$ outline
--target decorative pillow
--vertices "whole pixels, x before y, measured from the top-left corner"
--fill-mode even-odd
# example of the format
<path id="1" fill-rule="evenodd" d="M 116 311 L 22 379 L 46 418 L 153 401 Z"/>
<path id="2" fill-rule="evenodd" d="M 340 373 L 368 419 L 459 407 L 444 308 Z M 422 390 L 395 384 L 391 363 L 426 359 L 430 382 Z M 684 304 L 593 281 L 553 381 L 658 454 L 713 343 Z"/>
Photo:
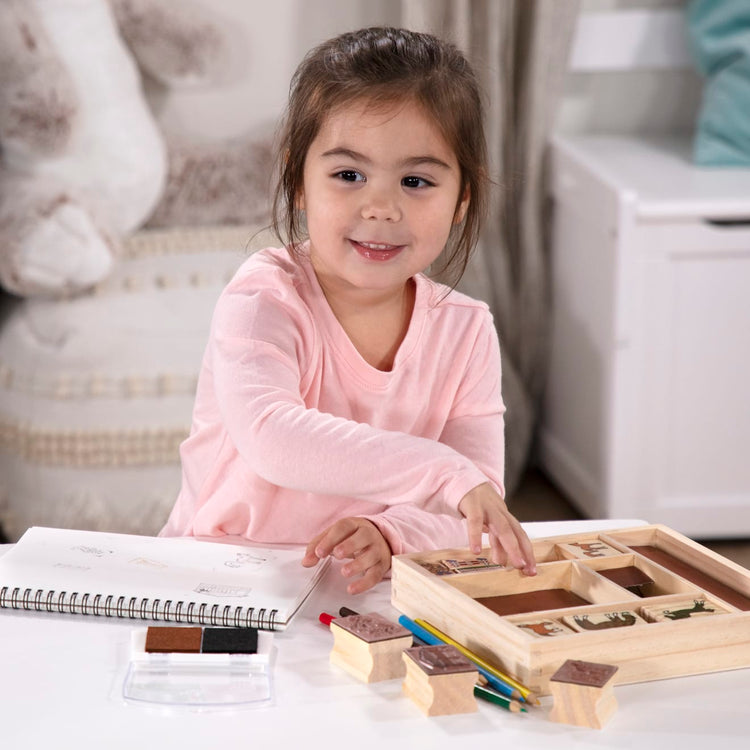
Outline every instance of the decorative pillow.
<path id="1" fill-rule="evenodd" d="M 707 166 L 750 166 L 750 2 L 746 0 L 691 0 L 687 9 L 688 33 L 697 67 L 706 78 L 701 109 L 699 113 L 694 140 L 694 159 L 697 164 Z"/>
<path id="2" fill-rule="evenodd" d="M 156 535 L 166 520 L 180 488 L 179 445 L 189 432 L 195 388 L 214 305 L 222 288 L 249 253 L 248 241 L 256 234 L 257 227 L 145 230 L 131 237 L 113 275 L 89 294 L 68 300 L 8 299 L 0 321 L 0 525 L 13 542 L 31 525 L 83 528 Z"/>

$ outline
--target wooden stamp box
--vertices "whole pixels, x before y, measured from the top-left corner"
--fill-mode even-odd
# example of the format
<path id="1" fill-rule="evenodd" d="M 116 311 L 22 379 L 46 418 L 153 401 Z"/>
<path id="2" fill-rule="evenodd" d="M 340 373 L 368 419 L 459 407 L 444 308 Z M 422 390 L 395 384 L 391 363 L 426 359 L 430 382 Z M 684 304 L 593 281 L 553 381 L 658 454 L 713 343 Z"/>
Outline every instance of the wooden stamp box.
<path id="1" fill-rule="evenodd" d="M 538 572 L 533 578 L 489 563 L 489 550 L 476 560 L 467 550 L 453 549 L 394 556 L 392 575 L 392 604 L 409 617 L 424 619 L 541 695 L 549 694 L 549 678 L 567 658 L 617 665 L 616 683 L 629 683 L 750 666 L 750 572 L 662 524 L 533 540 Z"/>

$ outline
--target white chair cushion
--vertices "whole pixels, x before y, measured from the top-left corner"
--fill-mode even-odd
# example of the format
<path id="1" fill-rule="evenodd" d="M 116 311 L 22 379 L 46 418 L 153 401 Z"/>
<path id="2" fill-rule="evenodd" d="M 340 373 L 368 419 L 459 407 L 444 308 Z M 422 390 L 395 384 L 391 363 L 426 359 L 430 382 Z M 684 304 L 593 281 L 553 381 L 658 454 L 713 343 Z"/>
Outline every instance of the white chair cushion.
<path id="1" fill-rule="evenodd" d="M 196 382 L 214 305 L 222 288 L 251 250 L 250 241 L 259 234 L 256 227 L 147 230 L 132 236 L 111 278 L 84 296 L 61 300 L 8 299 L 0 325 L 0 524 L 11 541 L 16 539 L 31 525 L 85 528 L 155 535 L 165 521 L 179 490 L 180 473 L 178 447 L 189 431 Z"/>

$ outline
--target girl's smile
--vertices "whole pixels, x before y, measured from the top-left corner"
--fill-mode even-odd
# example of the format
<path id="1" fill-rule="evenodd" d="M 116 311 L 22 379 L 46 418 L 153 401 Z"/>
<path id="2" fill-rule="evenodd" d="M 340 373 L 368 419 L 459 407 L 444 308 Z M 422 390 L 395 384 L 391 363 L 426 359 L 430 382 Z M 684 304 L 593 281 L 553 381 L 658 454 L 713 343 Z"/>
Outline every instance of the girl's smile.
<path id="1" fill-rule="evenodd" d="M 403 250 L 404 245 L 396 245 L 366 242 L 351 240 L 350 242 L 356 251 L 365 259 L 378 262 L 390 260 Z"/>

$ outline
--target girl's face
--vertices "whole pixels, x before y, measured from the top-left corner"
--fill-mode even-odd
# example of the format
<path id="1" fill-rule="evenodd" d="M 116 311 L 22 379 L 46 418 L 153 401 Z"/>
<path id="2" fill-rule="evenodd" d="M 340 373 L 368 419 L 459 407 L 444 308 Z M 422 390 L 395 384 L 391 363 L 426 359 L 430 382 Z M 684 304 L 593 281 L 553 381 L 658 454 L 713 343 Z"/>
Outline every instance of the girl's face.
<path id="1" fill-rule="evenodd" d="M 303 185 L 298 207 L 305 210 L 312 264 L 326 294 L 364 292 L 377 294 L 402 293 L 408 279 L 432 264 L 445 246 L 452 226 L 462 220 L 468 204 L 468 196 L 460 197 L 461 180 L 460 169 L 454 153 L 437 128 L 417 104 L 410 102 L 378 107 L 361 102 L 332 111 L 311 144 L 304 164 Z"/>

